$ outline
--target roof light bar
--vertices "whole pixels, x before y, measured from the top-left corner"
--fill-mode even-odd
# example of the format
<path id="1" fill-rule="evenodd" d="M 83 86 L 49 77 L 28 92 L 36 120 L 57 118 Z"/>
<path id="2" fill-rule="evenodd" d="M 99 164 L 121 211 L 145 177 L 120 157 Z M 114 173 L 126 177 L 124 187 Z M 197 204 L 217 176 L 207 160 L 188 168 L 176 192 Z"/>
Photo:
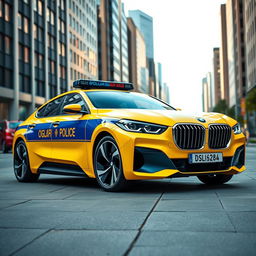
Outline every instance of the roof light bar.
<path id="1" fill-rule="evenodd" d="M 132 83 L 119 82 L 111 81 L 105 81 L 89 80 L 85 80 L 81 79 L 73 82 L 73 86 L 74 88 L 89 89 L 108 89 L 127 90 L 133 90 L 134 88 Z"/>

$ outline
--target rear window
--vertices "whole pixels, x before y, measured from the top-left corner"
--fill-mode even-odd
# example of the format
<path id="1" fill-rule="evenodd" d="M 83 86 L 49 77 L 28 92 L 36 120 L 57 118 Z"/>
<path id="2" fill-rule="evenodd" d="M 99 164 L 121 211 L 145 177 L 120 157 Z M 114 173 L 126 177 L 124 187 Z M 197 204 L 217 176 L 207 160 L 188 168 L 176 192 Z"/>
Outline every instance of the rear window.
<path id="1" fill-rule="evenodd" d="M 9 125 L 9 129 L 16 129 L 21 122 L 10 122 Z"/>
<path id="2" fill-rule="evenodd" d="M 94 107 L 102 109 L 139 109 L 160 110 L 174 110 L 174 108 L 173 108 L 167 104 L 149 96 L 143 94 L 126 92 L 110 91 L 89 91 L 91 92 L 86 92 L 87 95 L 94 106 Z"/>

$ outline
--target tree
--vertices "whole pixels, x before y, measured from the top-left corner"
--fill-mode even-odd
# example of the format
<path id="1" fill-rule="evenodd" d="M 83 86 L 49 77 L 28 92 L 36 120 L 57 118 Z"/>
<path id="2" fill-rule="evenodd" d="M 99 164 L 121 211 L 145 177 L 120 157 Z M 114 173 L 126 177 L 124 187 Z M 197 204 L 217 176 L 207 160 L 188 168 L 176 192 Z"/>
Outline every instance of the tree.
<path id="1" fill-rule="evenodd" d="M 254 88 L 247 94 L 246 101 L 246 108 L 248 112 L 252 112 L 256 111 L 256 88 Z"/>
<path id="2" fill-rule="evenodd" d="M 225 99 L 220 100 L 218 103 L 217 103 L 213 109 L 213 113 L 214 112 L 222 113 L 228 115 L 229 109 L 227 103 Z"/>

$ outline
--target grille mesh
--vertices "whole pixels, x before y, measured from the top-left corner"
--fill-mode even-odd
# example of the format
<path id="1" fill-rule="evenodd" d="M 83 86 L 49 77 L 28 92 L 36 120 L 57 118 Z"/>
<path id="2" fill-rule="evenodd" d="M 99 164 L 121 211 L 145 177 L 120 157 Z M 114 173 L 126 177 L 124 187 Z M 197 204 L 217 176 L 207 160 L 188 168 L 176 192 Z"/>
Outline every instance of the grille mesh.
<path id="1" fill-rule="evenodd" d="M 198 124 L 178 124 L 173 128 L 173 132 L 174 140 L 177 146 L 182 149 L 198 149 L 202 148 L 204 144 L 205 132 L 205 128 L 202 126 Z"/>
<path id="2" fill-rule="evenodd" d="M 209 148 L 214 149 L 226 148 L 231 138 L 231 127 L 228 125 L 216 124 L 213 124 L 209 125 L 209 140 L 208 145 L 209 143 Z"/>

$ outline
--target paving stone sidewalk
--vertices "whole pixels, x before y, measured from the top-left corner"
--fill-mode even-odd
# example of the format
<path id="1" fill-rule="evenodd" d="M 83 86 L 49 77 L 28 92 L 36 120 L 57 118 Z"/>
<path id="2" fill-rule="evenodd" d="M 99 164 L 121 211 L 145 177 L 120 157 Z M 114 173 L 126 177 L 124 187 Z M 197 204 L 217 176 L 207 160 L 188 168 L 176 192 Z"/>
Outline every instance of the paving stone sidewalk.
<path id="1" fill-rule="evenodd" d="M 0 154 L 0 256 L 9 255 L 22 255 L 26 256 L 35 255 L 115 255 L 139 255 L 173 255 L 193 255 L 198 256 L 215 255 L 241 255 L 254 256 L 256 251 L 256 145 L 247 145 L 247 171 L 234 177 L 228 184 L 214 187 L 204 185 L 199 182 L 196 177 L 137 182 L 132 183 L 128 191 L 120 193 L 109 193 L 101 191 L 95 181 L 71 177 L 42 175 L 37 183 L 18 183 L 13 175 L 12 164 L 12 154 Z"/>

